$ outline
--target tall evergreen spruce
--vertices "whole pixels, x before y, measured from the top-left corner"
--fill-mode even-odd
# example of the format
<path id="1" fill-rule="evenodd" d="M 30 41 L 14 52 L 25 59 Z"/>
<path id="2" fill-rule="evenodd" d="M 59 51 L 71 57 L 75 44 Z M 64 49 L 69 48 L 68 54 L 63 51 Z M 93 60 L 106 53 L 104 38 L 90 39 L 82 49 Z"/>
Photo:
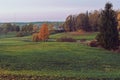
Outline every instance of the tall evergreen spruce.
<path id="1" fill-rule="evenodd" d="M 117 16 L 114 10 L 112 10 L 112 6 L 113 7 L 111 3 L 106 3 L 104 11 L 103 9 L 101 13 L 101 17 L 100 20 L 101 18 L 100 22 L 101 20 L 100 27 L 100 32 L 97 37 L 97 39 L 101 46 L 106 49 L 110 50 L 114 50 L 118 48 L 119 46 L 119 34 L 117 28 L 118 23 L 117 22 L 117 18 L 116 20 Z"/>

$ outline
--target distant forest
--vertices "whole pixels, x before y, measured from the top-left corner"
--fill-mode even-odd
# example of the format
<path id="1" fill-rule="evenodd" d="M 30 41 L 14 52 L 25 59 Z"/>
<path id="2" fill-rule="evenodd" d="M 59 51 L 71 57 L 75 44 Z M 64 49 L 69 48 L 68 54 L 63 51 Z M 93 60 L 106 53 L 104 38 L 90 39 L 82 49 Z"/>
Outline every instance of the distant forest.
<path id="1" fill-rule="evenodd" d="M 80 30 L 89 31 L 98 31 L 99 29 L 100 24 L 101 26 L 100 21 L 101 11 L 95 10 L 96 11 L 88 12 L 88 11 L 85 13 L 81 13 L 77 15 L 69 15 L 66 19 L 65 23 L 63 25 L 64 30 L 67 32 L 71 32 Z M 120 30 L 120 10 L 114 12 L 116 12 L 116 15 L 115 15 L 118 22 L 118 30 Z"/>
<path id="2" fill-rule="evenodd" d="M 48 24 L 50 29 L 51 29 L 51 28 L 55 30 L 59 30 L 59 29 L 62 25 L 64 22 L 14 22 L 12 23 L 0 23 L 0 34 L 7 34 L 9 32 L 15 32 L 13 31 L 21 33 L 25 34 L 23 33 L 27 34 L 31 34 L 34 32 L 35 26 L 37 30 L 38 29 L 39 31 L 39 29 L 43 23 L 44 23 Z"/>

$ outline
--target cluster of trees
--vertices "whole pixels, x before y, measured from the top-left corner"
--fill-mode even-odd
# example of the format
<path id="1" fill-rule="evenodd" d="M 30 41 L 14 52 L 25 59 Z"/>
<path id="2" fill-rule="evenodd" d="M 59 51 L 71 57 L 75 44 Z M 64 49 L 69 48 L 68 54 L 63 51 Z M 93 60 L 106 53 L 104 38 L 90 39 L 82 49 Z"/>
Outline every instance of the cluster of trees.
<path id="1" fill-rule="evenodd" d="M 31 24 L 27 24 L 22 26 L 21 27 L 15 24 L 9 23 L 4 23 L 0 25 L 0 34 L 7 34 L 9 32 L 17 32 L 16 36 L 19 37 L 21 37 L 27 35 L 31 35 L 33 33 L 38 31 L 39 30 L 38 26 L 30 23 Z"/>
<path id="2" fill-rule="evenodd" d="M 23 32 L 27 32 L 32 33 L 33 32 L 33 28 L 34 24 L 31 23 L 23 26 L 22 25 L 21 31 Z"/>
<path id="3" fill-rule="evenodd" d="M 32 41 L 36 42 L 41 41 L 46 41 L 49 37 L 49 32 L 48 25 L 46 24 L 42 24 L 42 25 L 39 32 L 38 33 L 34 33 L 33 36 Z"/>
<path id="4" fill-rule="evenodd" d="M 32 23 L 25 25 L 21 27 L 21 31 L 20 32 L 29 34 L 38 33 L 39 33 L 40 25 L 38 26 L 37 24 L 33 24 Z M 53 23 L 46 23 L 50 34 L 58 33 L 59 32 L 63 32 L 63 28 L 62 30 L 57 26 L 54 25 L 59 25 L 60 25 L 60 23 L 58 24 L 56 21 L 56 24 L 55 23 L 51 24 Z M 43 22 L 43 24 L 44 24 L 44 23 Z M 42 24 L 42 26 L 43 26 L 43 25 Z"/>
<path id="5" fill-rule="evenodd" d="M 71 32 L 76 31 L 81 29 L 85 31 L 99 31 L 99 27 L 101 22 L 100 20 L 101 12 L 103 11 L 99 11 L 95 10 L 95 11 L 88 13 L 88 11 L 85 13 L 81 13 L 78 15 L 69 15 L 66 19 L 66 20 L 63 25 L 64 31 L 69 32 Z M 119 14 L 120 14 L 119 10 L 118 13 Z M 115 13 L 117 13 L 116 10 Z M 119 25 L 120 27 L 120 22 Z"/>
<path id="6" fill-rule="evenodd" d="M 5 33 L 6 35 L 6 33 L 14 31 L 19 32 L 20 31 L 20 27 L 14 24 L 8 23 L 4 23 L 6 24 L 2 24 L 0 27 L 0 33 Z"/>
<path id="7" fill-rule="evenodd" d="M 99 22 L 99 18 L 100 12 L 96 10 L 90 13 L 88 13 L 88 11 L 85 13 L 81 13 L 78 15 L 69 15 L 66 19 L 65 23 L 63 25 L 64 30 L 68 32 L 76 31 L 81 29 L 85 31 L 98 31 Z"/>
<path id="8" fill-rule="evenodd" d="M 33 34 L 34 33 L 38 33 L 39 31 L 40 25 L 45 23 L 41 22 L 40 24 L 38 23 L 31 23 L 23 25 L 21 25 L 14 23 L 15 24 L 11 23 L 6 23 L 0 24 L 0 34 L 7 34 L 8 32 L 12 32 L 16 31 L 17 32 L 16 35 L 17 37 L 21 37 Z M 48 25 L 48 29 L 50 34 L 59 33 L 59 32 L 63 32 L 63 28 L 61 26 L 63 22 L 47 22 L 46 24 Z"/>
<path id="9" fill-rule="evenodd" d="M 79 30 L 90 31 L 99 31 L 99 33 L 96 38 L 97 44 L 102 47 L 109 50 L 114 50 L 118 49 L 120 45 L 119 34 L 118 30 L 120 29 L 120 11 L 117 11 L 113 10 L 112 6 L 113 8 L 113 5 L 112 4 L 108 2 L 109 3 L 106 3 L 104 10 L 99 11 L 95 10 L 95 11 L 90 13 L 86 12 L 87 13 L 81 13 L 78 15 L 69 15 L 66 19 L 65 24 L 64 22 L 63 27 L 66 32 L 70 32 Z"/>
<path id="10" fill-rule="evenodd" d="M 16 35 L 17 37 L 21 37 L 25 36 L 30 35 L 35 31 L 32 30 L 35 30 L 34 25 L 30 23 L 31 24 L 29 24 L 22 26 L 21 25 L 21 29 Z"/>

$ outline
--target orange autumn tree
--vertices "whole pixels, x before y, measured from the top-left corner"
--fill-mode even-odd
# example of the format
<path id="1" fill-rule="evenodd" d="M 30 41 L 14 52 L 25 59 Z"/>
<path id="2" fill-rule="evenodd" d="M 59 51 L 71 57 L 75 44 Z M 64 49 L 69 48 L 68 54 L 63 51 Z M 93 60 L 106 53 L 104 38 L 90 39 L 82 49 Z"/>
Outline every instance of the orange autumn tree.
<path id="1" fill-rule="evenodd" d="M 45 41 L 49 38 L 49 34 L 48 25 L 46 24 L 42 24 L 42 28 L 41 26 L 40 31 L 38 34 L 38 37 L 40 41 Z"/>

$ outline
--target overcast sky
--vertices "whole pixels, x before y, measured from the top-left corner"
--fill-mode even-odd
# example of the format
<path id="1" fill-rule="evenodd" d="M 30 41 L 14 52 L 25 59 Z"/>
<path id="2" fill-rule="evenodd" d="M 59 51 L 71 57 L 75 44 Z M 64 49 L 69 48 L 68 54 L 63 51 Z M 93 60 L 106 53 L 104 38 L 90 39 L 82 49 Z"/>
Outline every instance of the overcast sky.
<path id="1" fill-rule="evenodd" d="M 97 10 L 105 8 L 104 7 L 105 3 L 109 1 L 110 3 L 111 1 L 114 6 L 114 9 L 120 9 L 120 0 L 0 0 L 0 22 L 24 22 L 28 21 L 26 22 L 37 21 L 64 21 L 66 17 L 70 14 L 79 14 L 81 12 L 86 12 L 87 10 L 89 11 L 97 9 Z"/>

